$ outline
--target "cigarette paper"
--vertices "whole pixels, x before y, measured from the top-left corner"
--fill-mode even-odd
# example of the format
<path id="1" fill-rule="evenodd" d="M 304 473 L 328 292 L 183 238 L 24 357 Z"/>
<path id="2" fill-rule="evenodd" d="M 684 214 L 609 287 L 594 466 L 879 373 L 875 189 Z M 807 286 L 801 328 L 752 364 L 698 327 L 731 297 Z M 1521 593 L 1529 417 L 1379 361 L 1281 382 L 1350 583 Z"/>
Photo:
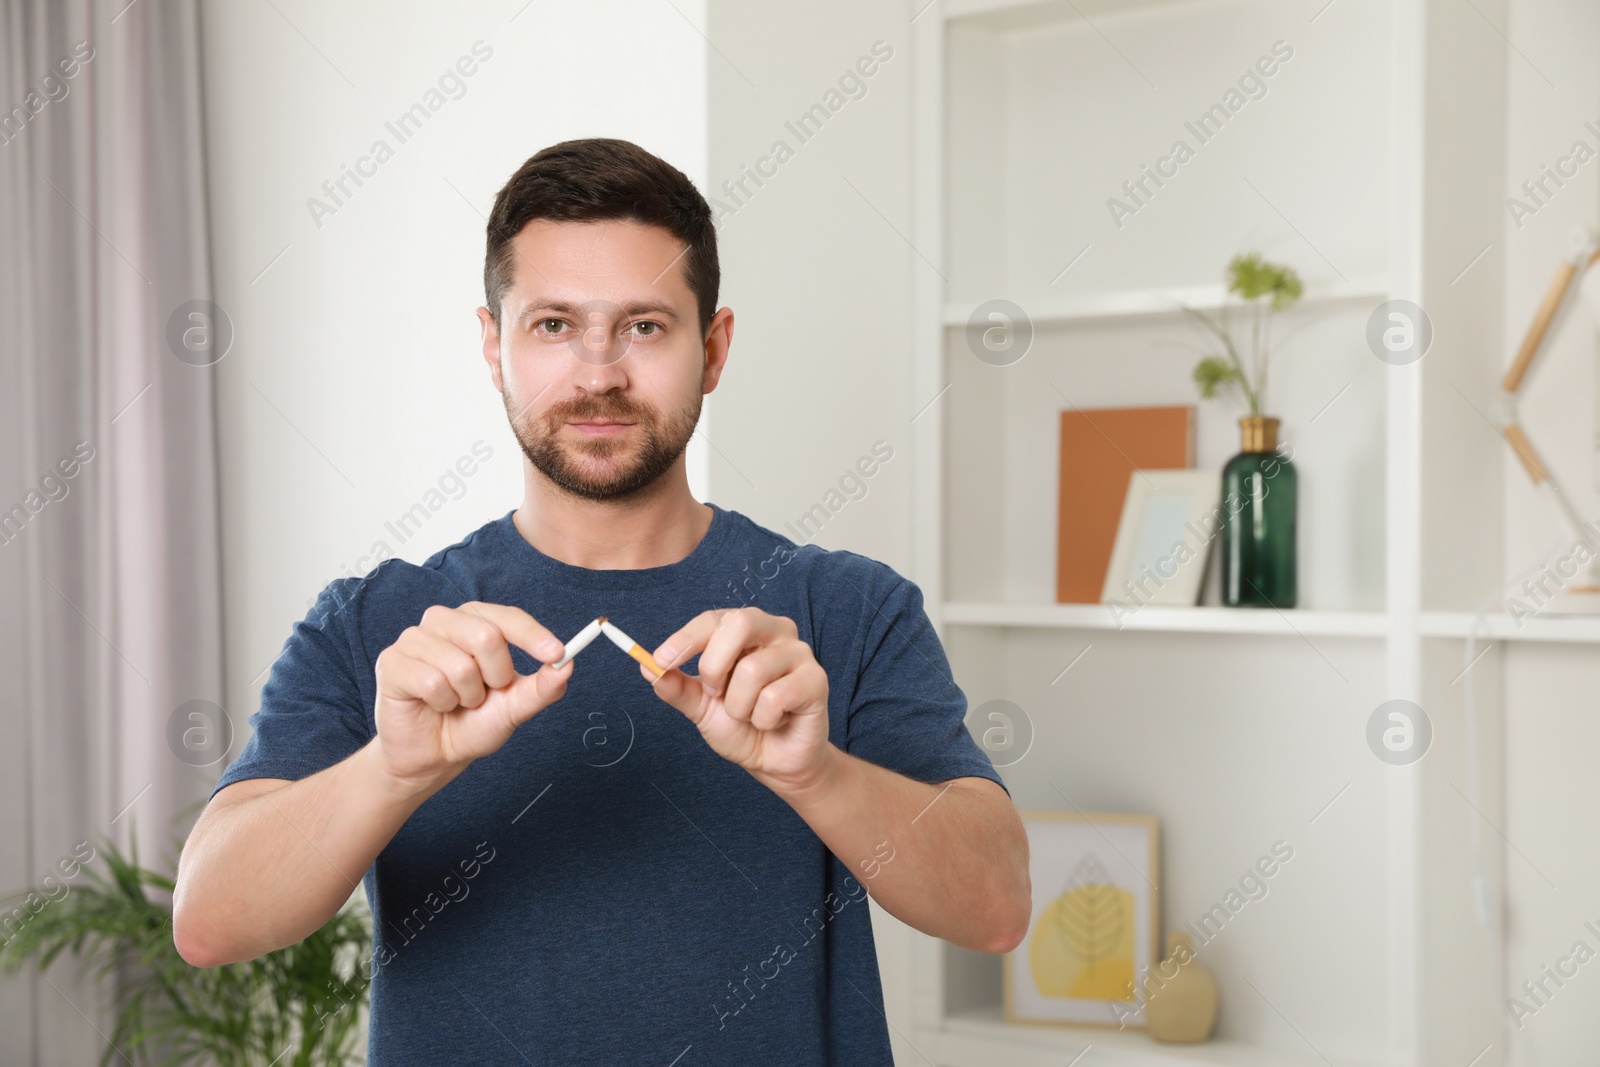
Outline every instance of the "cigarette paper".
<path id="1" fill-rule="evenodd" d="M 631 657 L 659 676 L 665 673 L 664 668 L 658 665 L 651 655 L 630 637 L 613 624 L 601 620 L 601 628 L 608 638 Z"/>
<path id="2" fill-rule="evenodd" d="M 552 665 L 558 667 L 567 663 L 599 636 L 605 623 L 605 617 L 601 616 L 587 625 L 569 641 L 565 643 L 565 651 L 563 656 Z"/>

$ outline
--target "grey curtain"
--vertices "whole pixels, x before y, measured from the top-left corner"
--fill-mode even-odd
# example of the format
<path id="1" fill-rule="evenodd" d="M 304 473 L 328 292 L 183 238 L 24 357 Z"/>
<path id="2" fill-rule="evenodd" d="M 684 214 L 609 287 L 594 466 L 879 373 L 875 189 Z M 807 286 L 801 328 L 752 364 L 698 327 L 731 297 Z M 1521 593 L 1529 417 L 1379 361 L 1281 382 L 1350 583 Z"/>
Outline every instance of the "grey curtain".
<path id="1" fill-rule="evenodd" d="M 109 837 L 126 846 L 136 825 L 141 859 L 153 867 L 169 860 L 173 816 L 204 796 L 216 772 L 219 725 L 206 711 L 222 703 L 218 481 L 212 380 L 228 327 L 210 315 L 197 6 L 194 0 L 0 0 L 0 893 L 38 883 L 80 844 Z M 104 998 L 68 961 L 47 973 L 0 978 L 0 1064 L 90 1064 L 104 1048 Z"/>

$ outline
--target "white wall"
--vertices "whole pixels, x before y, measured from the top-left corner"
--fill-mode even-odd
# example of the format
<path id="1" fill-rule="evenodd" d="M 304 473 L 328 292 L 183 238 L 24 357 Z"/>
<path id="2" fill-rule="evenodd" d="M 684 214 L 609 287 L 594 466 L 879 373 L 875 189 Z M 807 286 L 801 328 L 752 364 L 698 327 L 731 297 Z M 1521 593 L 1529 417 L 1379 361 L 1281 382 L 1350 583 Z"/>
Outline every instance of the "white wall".
<path id="1" fill-rule="evenodd" d="M 849 548 L 886 562 L 904 574 L 910 572 L 911 402 L 910 286 L 913 270 L 931 270 L 910 246 L 911 34 L 907 4 L 830 2 L 793 5 L 728 0 L 711 4 L 710 34 L 717 48 L 709 64 L 710 194 L 732 209 L 719 224 L 726 301 L 735 311 L 734 351 L 721 386 L 711 470 L 719 501 L 799 541 L 805 537 L 784 527 L 839 489 L 839 478 L 881 439 L 894 455 L 841 506 L 814 539 L 827 549 Z M 794 130 L 800 116 L 818 104 L 830 111 L 820 129 L 803 139 Z M 793 154 L 780 163 L 773 147 L 781 140 Z M 841 77 L 861 71 L 868 73 L 841 89 Z M 745 174 L 766 171 L 760 185 Z"/>
<path id="2" fill-rule="evenodd" d="M 1600 658 L 1593 645 L 1512 644 L 1488 654 L 1505 657 L 1505 822 L 1509 944 L 1506 979 L 1509 991 L 1537 1010 L 1512 1034 L 1513 1065 L 1550 1065 L 1592 1061 L 1600 1045 L 1595 1021 L 1600 1015 L 1600 964 L 1591 961 L 1561 987 L 1539 1007 L 1519 989 L 1569 953 L 1579 939 L 1600 952 L 1600 940 L 1584 926 L 1592 920 L 1600 928 L 1600 861 L 1590 843 L 1600 803 L 1600 778 L 1594 772 L 1596 691 L 1600 691 Z M 1600 137 L 1583 124 L 1600 124 L 1600 10 L 1589 0 L 1512 0 L 1506 34 L 1517 47 L 1510 60 L 1506 193 L 1511 196 L 1580 140 L 1600 150 Z M 1597 433 L 1596 386 L 1597 322 L 1580 306 L 1552 334 L 1520 410 L 1536 446 L 1572 494 L 1581 515 L 1600 519 L 1600 474 L 1591 458 Z M 1600 158 L 1594 158 L 1519 226 L 1506 214 L 1506 357 L 1508 363 L 1575 229 L 1600 225 Z M 1517 575 L 1565 536 L 1556 518 L 1532 491 L 1520 466 L 1506 448 L 1505 575 Z"/>
<path id="3" fill-rule="evenodd" d="M 894 453 L 813 538 L 825 548 L 855 550 L 911 574 L 912 419 L 920 405 L 911 396 L 911 286 L 914 270 L 930 270 L 907 241 L 911 227 L 911 14 L 923 4 L 840 1 L 796 5 L 714 0 L 707 23 L 716 50 L 709 59 L 709 191 L 733 211 L 718 224 L 726 302 L 736 311 L 734 349 L 720 389 L 710 473 L 718 501 L 798 540 L 805 538 L 785 527 L 839 488 L 840 475 L 882 440 Z M 903 1036 L 911 1029 L 912 972 L 908 929 L 875 904 L 871 907 L 896 1062 L 923 1062 Z M 802 140 L 790 126 L 818 103 L 831 110 L 825 124 Z M 853 69 L 873 72 L 840 91 L 840 78 Z M 793 154 L 778 164 L 774 145 L 781 140 Z M 745 175 L 759 169 L 768 174 L 759 185 Z"/>
<path id="4" fill-rule="evenodd" d="M 521 457 L 478 350 L 485 219 L 496 191 L 527 157 L 553 142 L 587 136 L 622 136 L 658 153 L 703 186 L 706 166 L 706 51 L 703 4 L 497 2 L 387 5 L 371 0 L 333 5 L 277 0 L 270 4 L 205 3 L 203 12 L 209 173 L 218 301 L 233 320 L 238 339 L 219 365 L 228 712 L 241 732 L 257 703 L 267 668 L 314 593 L 340 573 L 363 573 L 376 563 L 375 547 L 415 562 L 515 507 L 521 498 Z M 493 457 L 403 545 L 384 525 L 413 506 L 481 439 Z M 316 218 L 306 202 L 358 161 L 382 138 L 395 152 L 331 214 Z M 463 55 L 479 62 L 461 90 L 447 83 L 442 106 L 404 143 L 385 127 L 432 90 Z M 690 450 L 691 487 L 706 495 L 704 446 L 697 440 Z"/>

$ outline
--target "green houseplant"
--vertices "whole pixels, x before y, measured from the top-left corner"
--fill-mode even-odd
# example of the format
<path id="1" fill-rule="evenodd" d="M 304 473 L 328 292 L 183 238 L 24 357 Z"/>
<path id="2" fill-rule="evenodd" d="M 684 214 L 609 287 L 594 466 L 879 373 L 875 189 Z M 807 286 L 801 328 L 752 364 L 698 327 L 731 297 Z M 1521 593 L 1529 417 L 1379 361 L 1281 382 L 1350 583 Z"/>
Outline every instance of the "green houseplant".
<path id="1" fill-rule="evenodd" d="M 1222 601 L 1227 607 L 1294 607 L 1297 600 L 1296 545 L 1297 473 L 1289 457 L 1278 454 L 1279 419 L 1265 413 L 1274 316 L 1297 302 L 1304 292 L 1301 280 L 1292 268 L 1264 260 L 1257 252 L 1237 254 L 1227 266 L 1227 293 L 1245 303 L 1248 341 L 1239 337 L 1226 300 L 1216 318 L 1194 308 L 1183 308 L 1222 348 L 1202 357 L 1192 374 L 1203 398 L 1210 399 L 1236 388 L 1248 404 L 1249 414 L 1239 420 L 1242 449 L 1223 467 L 1221 542 Z"/>
<path id="2" fill-rule="evenodd" d="M 34 890 L 15 894 L 0 905 L 0 967 L 13 974 L 29 961 L 44 970 L 65 950 L 86 960 L 97 977 L 114 976 L 115 1023 L 100 1063 L 216 1063 L 221 1067 L 335 1067 L 360 1062 L 355 1039 L 368 984 L 363 967 L 370 959 L 371 931 L 364 909 L 346 908 L 302 942 L 250 961 L 203 969 L 190 966 L 176 951 L 172 934 L 171 877 L 139 866 L 136 849 L 125 855 L 108 840 L 60 897 Z"/>

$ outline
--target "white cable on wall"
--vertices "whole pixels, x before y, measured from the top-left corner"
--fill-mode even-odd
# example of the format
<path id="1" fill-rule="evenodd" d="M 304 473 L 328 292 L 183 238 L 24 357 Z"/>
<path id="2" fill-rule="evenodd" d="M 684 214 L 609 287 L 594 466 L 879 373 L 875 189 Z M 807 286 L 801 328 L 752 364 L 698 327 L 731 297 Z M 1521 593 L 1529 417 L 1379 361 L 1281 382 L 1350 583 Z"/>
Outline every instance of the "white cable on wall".
<path id="1" fill-rule="evenodd" d="M 1466 689 L 1464 695 L 1468 769 L 1468 793 L 1472 810 L 1468 815 L 1474 860 L 1473 895 L 1480 923 L 1492 933 L 1490 958 L 1491 984 L 1499 1010 L 1505 1051 L 1509 1054 L 1511 1043 L 1510 1020 L 1505 1010 L 1509 977 L 1506 972 L 1508 950 L 1503 921 L 1503 906 L 1497 902 L 1482 845 L 1483 804 L 1479 762 L 1479 736 L 1474 677 L 1471 667 L 1474 661 L 1478 633 L 1487 614 L 1504 602 L 1509 591 L 1527 578 L 1544 569 L 1550 560 L 1564 545 L 1559 539 L 1542 553 L 1538 561 L 1502 584 L 1496 592 L 1482 602 L 1468 625 L 1463 656 Z"/>

